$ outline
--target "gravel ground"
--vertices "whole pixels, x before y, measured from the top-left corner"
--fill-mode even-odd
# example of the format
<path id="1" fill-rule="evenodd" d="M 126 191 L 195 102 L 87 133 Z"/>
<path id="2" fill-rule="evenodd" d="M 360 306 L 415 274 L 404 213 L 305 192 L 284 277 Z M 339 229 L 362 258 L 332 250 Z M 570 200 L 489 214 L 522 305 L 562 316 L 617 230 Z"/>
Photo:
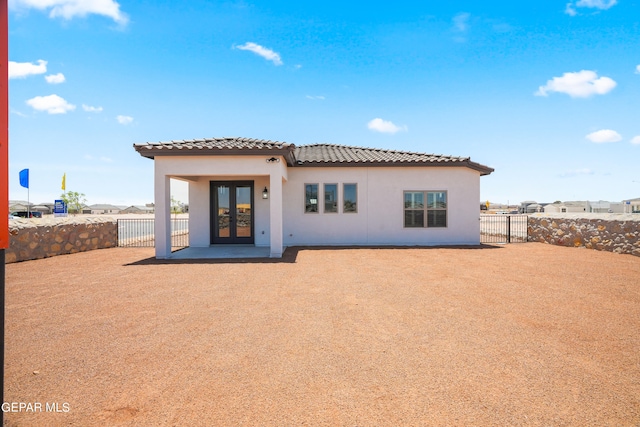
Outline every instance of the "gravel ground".
<path id="1" fill-rule="evenodd" d="M 5 412 L 5 426 L 127 426 L 300 425 L 377 426 L 424 425 L 499 426 L 639 426 L 640 418 L 640 257 L 528 243 L 477 248 L 363 249 L 289 249 L 282 260 L 177 263 L 152 261 L 153 249 L 114 248 L 7 265 L 5 402 L 30 403 L 35 412 Z"/>

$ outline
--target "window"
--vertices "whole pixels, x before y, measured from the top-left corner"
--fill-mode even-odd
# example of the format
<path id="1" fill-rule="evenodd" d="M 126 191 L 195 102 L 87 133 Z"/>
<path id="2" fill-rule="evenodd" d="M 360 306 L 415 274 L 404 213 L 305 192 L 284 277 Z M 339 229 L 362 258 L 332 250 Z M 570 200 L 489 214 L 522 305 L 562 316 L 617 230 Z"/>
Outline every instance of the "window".
<path id="1" fill-rule="evenodd" d="M 338 213 L 338 193 L 337 195 L 338 189 L 338 184 L 324 184 L 324 213 Z"/>
<path id="2" fill-rule="evenodd" d="M 343 184 L 343 213 L 357 213 L 357 184 Z"/>
<path id="3" fill-rule="evenodd" d="M 437 192 L 413 191 L 404 191 L 404 228 L 443 227 L 447 227 L 447 193 L 443 191 Z"/>
<path id="4" fill-rule="evenodd" d="M 318 204 L 318 184 L 305 184 L 305 213 L 319 213 Z"/>

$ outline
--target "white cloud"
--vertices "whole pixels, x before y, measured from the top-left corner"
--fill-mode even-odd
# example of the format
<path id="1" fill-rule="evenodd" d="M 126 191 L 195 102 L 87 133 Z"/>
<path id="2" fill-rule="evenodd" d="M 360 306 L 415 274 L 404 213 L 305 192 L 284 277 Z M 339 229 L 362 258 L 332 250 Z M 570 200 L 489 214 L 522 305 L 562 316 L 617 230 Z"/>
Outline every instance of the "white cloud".
<path id="1" fill-rule="evenodd" d="M 114 161 L 110 158 L 105 156 L 101 156 L 100 159 L 103 162 L 110 163 Z"/>
<path id="2" fill-rule="evenodd" d="M 306 95 L 306 98 L 312 100 L 325 100 L 325 96 L 316 96 Z"/>
<path id="3" fill-rule="evenodd" d="M 98 113 L 103 111 L 103 108 L 101 107 L 95 107 L 84 104 L 82 104 L 83 111 L 90 112 Z"/>
<path id="4" fill-rule="evenodd" d="M 57 95 L 54 94 L 46 96 L 37 96 L 33 98 L 26 101 L 27 104 L 36 110 L 41 111 L 45 111 L 50 114 L 64 114 L 70 111 L 75 110 L 76 106 L 69 103 L 64 99 Z"/>
<path id="5" fill-rule="evenodd" d="M 30 62 L 21 63 L 9 61 L 9 65 L 8 69 L 9 79 L 16 78 L 25 78 L 30 75 L 44 74 L 47 70 L 46 66 L 48 62 L 43 60 L 38 60 L 37 64 L 29 63 Z"/>
<path id="6" fill-rule="evenodd" d="M 45 76 L 45 81 L 46 79 L 47 83 L 54 84 L 59 84 L 65 82 L 65 76 L 61 73 L 56 73 L 58 74 L 54 74 Z"/>
<path id="7" fill-rule="evenodd" d="M 569 2 L 571 3 L 567 3 L 565 10 L 565 13 L 571 16 L 576 16 L 577 14 L 577 12 L 573 3 Z"/>
<path id="8" fill-rule="evenodd" d="M 635 145 L 640 145 L 640 135 L 633 137 L 630 142 Z"/>
<path id="9" fill-rule="evenodd" d="M 571 16 L 576 16 L 578 13 L 576 8 L 589 8 L 593 9 L 606 10 L 612 7 L 617 4 L 617 0 L 579 0 L 576 2 L 569 2 L 566 6 L 565 13 Z"/>
<path id="10" fill-rule="evenodd" d="M 119 24 L 124 25 L 128 22 L 128 16 L 120 10 L 120 6 L 116 1 L 110 0 L 14 0 L 9 2 L 12 9 L 28 9 L 32 8 L 40 10 L 50 10 L 49 15 L 52 18 L 60 17 L 64 19 L 69 20 L 75 17 L 84 17 L 90 14 L 95 14 L 104 16 L 112 19 Z"/>
<path id="11" fill-rule="evenodd" d="M 470 13 L 462 12 L 454 16 L 452 20 L 453 21 L 454 29 L 459 32 L 465 32 L 467 31 L 469 26 L 468 23 L 470 17 Z"/>
<path id="12" fill-rule="evenodd" d="M 457 42 L 466 42 L 466 34 L 469 28 L 469 20 L 471 15 L 465 12 L 461 12 L 454 16 L 452 20 L 453 22 L 453 30 L 456 34 L 453 39 Z"/>
<path id="13" fill-rule="evenodd" d="M 133 122 L 133 117 L 121 115 L 118 115 L 116 118 L 118 122 L 119 123 L 123 125 L 127 125 Z"/>
<path id="14" fill-rule="evenodd" d="M 595 8 L 599 9 L 604 10 L 608 9 L 617 4 L 617 0 L 579 0 L 576 4 L 577 7 Z"/>
<path id="15" fill-rule="evenodd" d="M 595 172 L 590 169 L 586 168 L 581 168 L 583 169 L 579 169 L 567 171 L 559 174 L 561 178 L 562 177 L 572 177 L 582 175 L 593 175 L 594 173 Z"/>
<path id="16" fill-rule="evenodd" d="M 570 72 L 564 73 L 562 77 L 554 77 L 550 80 L 548 80 L 545 86 L 540 86 L 538 90 L 535 94 L 537 96 L 548 96 L 548 92 L 554 92 L 565 93 L 572 97 L 580 97 L 584 98 L 589 97 L 595 94 L 603 95 L 609 92 L 615 88 L 617 84 L 614 80 L 608 77 L 599 77 L 595 71 L 585 70 L 577 72 Z"/>
<path id="17" fill-rule="evenodd" d="M 603 129 L 586 135 L 586 138 L 595 143 L 610 143 L 617 142 L 622 140 L 622 136 L 617 132 L 613 130 L 607 129 Z"/>
<path id="18" fill-rule="evenodd" d="M 280 55 L 272 50 L 264 47 L 252 42 L 248 42 L 243 45 L 234 47 L 237 49 L 243 50 L 250 51 L 262 57 L 267 60 L 272 61 L 276 66 L 283 65 Z"/>
<path id="19" fill-rule="evenodd" d="M 406 126 L 398 126 L 390 121 L 386 121 L 380 118 L 376 118 L 368 122 L 367 126 L 370 130 L 383 133 L 389 133 L 394 134 L 400 131 L 406 131 L 408 130 Z"/>
<path id="20" fill-rule="evenodd" d="M 637 74 L 640 74 L 640 65 L 638 65 L 637 64 L 636 69 L 635 73 Z"/>

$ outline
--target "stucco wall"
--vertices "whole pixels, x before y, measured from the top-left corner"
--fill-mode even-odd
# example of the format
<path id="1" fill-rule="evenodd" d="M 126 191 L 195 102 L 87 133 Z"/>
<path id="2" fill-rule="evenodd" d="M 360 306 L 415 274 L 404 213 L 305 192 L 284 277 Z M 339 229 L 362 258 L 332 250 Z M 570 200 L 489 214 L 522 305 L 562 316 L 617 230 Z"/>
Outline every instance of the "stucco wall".
<path id="1" fill-rule="evenodd" d="M 281 236 L 284 245 L 424 245 L 479 244 L 480 228 L 478 203 L 480 199 L 480 176 L 478 171 L 463 167 L 287 167 L 283 159 L 279 162 L 266 162 L 266 156 L 174 157 L 155 158 L 156 206 L 156 230 L 166 219 L 161 217 L 159 200 L 169 200 L 166 186 L 167 176 L 189 182 L 190 232 L 190 247 L 205 247 L 210 245 L 210 180 L 254 180 L 255 242 L 257 246 L 273 246 L 276 237 Z M 446 191 L 448 199 L 447 228 L 404 228 L 403 191 Z M 338 199 L 342 201 L 342 183 L 357 183 L 358 213 L 344 213 L 326 213 L 308 214 L 304 212 L 304 183 L 318 183 L 320 192 L 324 183 L 338 184 Z M 282 233 L 272 233 L 274 222 L 278 217 L 274 199 L 277 194 L 273 184 L 275 179 L 282 180 Z M 260 195 L 265 185 L 269 190 L 270 198 L 264 201 Z"/>
<path id="2" fill-rule="evenodd" d="M 479 244 L 479 210 L 478 206 L 480 178 L 479 173 L 467 168 L 443 167 L 306 167 L 289 169 L 289 178 L 284 187 L 284 245 L 424 245 Z M 448 199 L 447 228 L 404 228 L 404 191 L 446 191 Z M 343 213 L 339 202 L 339 213 L 324 213 L 321 205 L 320 213 L 304 213 L 304 187 L 306 183 L 319 185 L 319 200 L 322 204 L 322 186 L 326 183 L 338 184 L 338 200 L 342 201 L 342 183 L 356 183 L 358 195 L 358 213 Z"/>
<path id="3" fill-rule="evenodd" d="M 59 255 L 98 249 L 117 247 L 117 222 L 111 218 L 70 218 L 32 219 L 17 219 L 9 221 L 10 246 L 6 251 L 6 263 L 44 258 Z"/>
<path id="4" fill-rule="evenodd" d="M 579 247 L 630 254 L 640 256 L 640 215 L 636 214 L 563 214 L 535 214 L 528 217 L 528 229 L 529 241 L 546 243 L 564 246 Z"/>

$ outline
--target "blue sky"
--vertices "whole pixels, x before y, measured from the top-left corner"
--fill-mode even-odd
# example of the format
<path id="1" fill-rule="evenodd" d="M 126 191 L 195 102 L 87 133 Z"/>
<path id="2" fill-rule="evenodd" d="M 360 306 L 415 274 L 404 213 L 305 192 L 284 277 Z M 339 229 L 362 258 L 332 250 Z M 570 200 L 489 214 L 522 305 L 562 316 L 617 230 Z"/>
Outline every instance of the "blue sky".
<path id="1" fill-rule="evenodd" d="M 153 200 L 153 162 L 136 154 L 132 143 L 211 137 L 236 136 L 283 141 L 296 144 L 330 143 L 463 156 L 496 169 L 494 173 L 481 179 L 481 199 L 496 202 L 591 200 L 619 201 L 640 196 L 640 1 L 630 0 L 357 2 L 213 1 L 9 0 L 10 111 L 10 199 L 27 199 L 27 190 L 19 186 L 18 171 L 30 168 L 30 201 L 40 203 L 59 197 L 62 174 L 67 175 L 67 190 L 84 192 L 89 203 L 142 204 Z M 187 201 L 183 185 L 175 185 L 176 198 Z"/>

